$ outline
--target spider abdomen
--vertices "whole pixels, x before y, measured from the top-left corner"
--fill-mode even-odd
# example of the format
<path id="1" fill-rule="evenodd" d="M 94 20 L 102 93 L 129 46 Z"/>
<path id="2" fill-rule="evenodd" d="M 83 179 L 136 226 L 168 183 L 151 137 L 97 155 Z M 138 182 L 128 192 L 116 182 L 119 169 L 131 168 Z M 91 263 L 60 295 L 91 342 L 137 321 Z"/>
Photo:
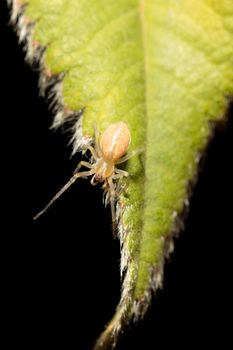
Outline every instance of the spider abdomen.
<path id="1" fill-rule="evenodd" d="M 131 139 L 130 132 L 126 123 L 122 122 L 118 122 L 109 126 L 104 132 L 101 137 L 100 142 L 100 146 L 103 158 L 107 160 L 112 160 L 110 161 L 115 162 L 118 160 L 126 153 L 128 148 L 131 141 Z"/>

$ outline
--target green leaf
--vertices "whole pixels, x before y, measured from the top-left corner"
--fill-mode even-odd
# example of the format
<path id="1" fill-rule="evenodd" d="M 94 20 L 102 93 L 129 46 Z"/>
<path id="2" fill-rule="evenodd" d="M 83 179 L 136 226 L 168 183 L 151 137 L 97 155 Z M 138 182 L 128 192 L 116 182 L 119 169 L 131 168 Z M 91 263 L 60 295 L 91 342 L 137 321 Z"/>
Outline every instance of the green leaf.
<path id="1" fill-rule="evenodd" d="M 28 31 L 28 58 L 32 59 L 38 51 L 38 46 L 47 46 L 42 61 L 41 79 L 44 88 L 52 76 L 65 72 L 64 79 L 56 90 L 60 109 L 55 117 L 54 126 L 62 124 L 72 111 L 83 111 L 81 132 L 79 119 L 74 130 L 74 151 L 82 148 L 88 135 L 92 137 L 94 122 L 102 133 L 107 126 L 117 121 L 125 121 L 129 126 L 132 138 L 131 150 L 144 148 L 144 155 L 131 158 L 124 168 L 131 174 L 126 191 L 119 197 L 118 210 L 120 215 L 119 234 L 122 249 L 121 272 L 123 277 L 122 296 L 114 317 L 96 344 L 96 350 L 115 343 L 126 322 L 143 316 L 150 302 L 151 292 L 161 286 L 164 258 L 173 250 L 172 237 L 180 230 L 180 216 L 188 205 L 189 185 L 195 180 L 200 157 L 206 147 L 212 133 L 211 122 L 216 122 L 223 118 L 233 89 L 233 0 L 137 0 L 49 0 L 28 0 L 24 15 L 18 23 L 19 31 L 22 36 Z M 24 1 L 14 1 L 13 14 L 14 19 Z M 29 22 L 35 22 L 35 26 L 29 30 Z"/>

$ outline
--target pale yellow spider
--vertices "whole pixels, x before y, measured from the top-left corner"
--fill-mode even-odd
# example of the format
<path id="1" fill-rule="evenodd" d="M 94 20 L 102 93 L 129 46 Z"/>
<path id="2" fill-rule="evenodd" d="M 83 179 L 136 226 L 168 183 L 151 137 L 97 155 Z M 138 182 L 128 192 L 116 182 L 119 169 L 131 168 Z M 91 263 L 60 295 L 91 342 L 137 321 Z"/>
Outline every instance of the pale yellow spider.
<path id="1" fill-rule="evenodd" d="M 86 148 L 91 152 L 94 162 L 90 163 L 82 160 L 78 165 L 73 176 L 69 181 L 52 199 L 43 210 L 38 213 L 34 218 L 34 220 L 39 218 L 75 181 L 79 178 L 83 177 L 92 176 L 91 180 L 91 184 L 94 185 L 98 183 L 103 182 L 104 193 L 106 194 L 105 202 L 110 202 L 113 225 L 115 225 L 116 220 L 115 209 L 116 196 L 118 195 L 118 190 L 119 186 L 117 187 L 115 182 L 120 179 L 129 175 L 126 171 L 116 168 L 116 165 L 124 162 L 137 153 L 138 151 L 131 152 L 130 154 L 126 154 L 131 140 L 130 132 L 125 122 L 119 122 L 109 126 L 100 137 L 96 127 L 95 130 L 95 147 L 89 146 Z M 91 170 L 80 172 L 78 170 L 83 166 Z"/>

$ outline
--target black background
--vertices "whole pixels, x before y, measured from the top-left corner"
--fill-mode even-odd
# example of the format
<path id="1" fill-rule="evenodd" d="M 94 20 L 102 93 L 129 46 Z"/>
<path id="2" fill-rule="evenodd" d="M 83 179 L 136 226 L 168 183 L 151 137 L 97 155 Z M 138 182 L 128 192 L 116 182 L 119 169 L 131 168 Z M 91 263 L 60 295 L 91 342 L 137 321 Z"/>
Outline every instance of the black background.
<path id="1" fill-rule="evenodd" d="M 8 23 L 10 17 L 3 1 L 0 8 L 1 125 L 2 153 L 1 172 L 4 178 L 2 182 L 2 236 L 7 241 L 3 245 L 3 272 L 7 282 L 2 282 L 7 295 L 2 304 L 8 309 L 4 321 L 9 345 L 14 343 L 33 349 L 37 347 L 60 346 L 64 348 L 90 349 L 98 335 L 113 314 L 120 296 L 119 263 L 119 242 L 112 240 L 110 211 L 103 208 L 101 188 L 90 186 L 89 181 L 81 180 L 62 196 L 39 221 L 32 223 L 32 218 L 64 184 L 70 177 L 80 158 L 76 156 L 71 159 L 70 132 L 48 130 L 53 119 L 45 100 L 38 96 L 38 71 L 32 70 L 24 61 L 24 53 L 17 43 L 16 35 Z M 228 317 L 232 317 L 232 250 L 231 237 L 233 233 L 232 214 L 232 176 L 233 128 L 231 107 L 228 114 L 228 124 L 218 129 L 208 149 L 208 153 L 192 198 L 185 231 L 176 242 L 176 249 L 165 269 L 165 281 L 163 290 L 158 292 L 144 321 L 136 327 L 131 326 L 120 341 L 117 349 L 160 349 L 183 346 L 188 347 L 215 344 L 225 348 L 231 340 Z"/>

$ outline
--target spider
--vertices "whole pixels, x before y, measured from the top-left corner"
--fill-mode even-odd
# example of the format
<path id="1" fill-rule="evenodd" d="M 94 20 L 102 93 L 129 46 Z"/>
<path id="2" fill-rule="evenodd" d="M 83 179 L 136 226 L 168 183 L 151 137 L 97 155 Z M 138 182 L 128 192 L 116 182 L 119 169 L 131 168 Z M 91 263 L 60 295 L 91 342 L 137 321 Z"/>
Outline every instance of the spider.
<path id="1" fill-rule="evenodd" d="M 91 153 L 93 162 L 80 161 L 76 169 L 72 178 L 68 182 L 52 199 L 45 207 L 45 208 L 34 217 L 34 220 L 38 219 L 78 178 L 84 178 L 92 175 L 91 182 L 92 186 L 103 182 L 104 194 L 106 194 L 105 203 L 110 203 L 113 226 L 115 226 L 116 219 L 115 206 L 116 198 L 119 193 L 119 180 L 130 175 L 126 171 L 116 168 L 116 165 L 120 164 L 126 161 L 134 155 L 138 153 L 138 151 L 134 151 L 126 155 L 131 139 L 130 132 L 126 123 L 122 122 L 118 122 L 109 126 L 100 137 L 97 128 L 95 128 L 95 147 L 89 145 L 87 148 Z M 83 166 L 90 170 L 79 172 L 79 169 Z"/>

